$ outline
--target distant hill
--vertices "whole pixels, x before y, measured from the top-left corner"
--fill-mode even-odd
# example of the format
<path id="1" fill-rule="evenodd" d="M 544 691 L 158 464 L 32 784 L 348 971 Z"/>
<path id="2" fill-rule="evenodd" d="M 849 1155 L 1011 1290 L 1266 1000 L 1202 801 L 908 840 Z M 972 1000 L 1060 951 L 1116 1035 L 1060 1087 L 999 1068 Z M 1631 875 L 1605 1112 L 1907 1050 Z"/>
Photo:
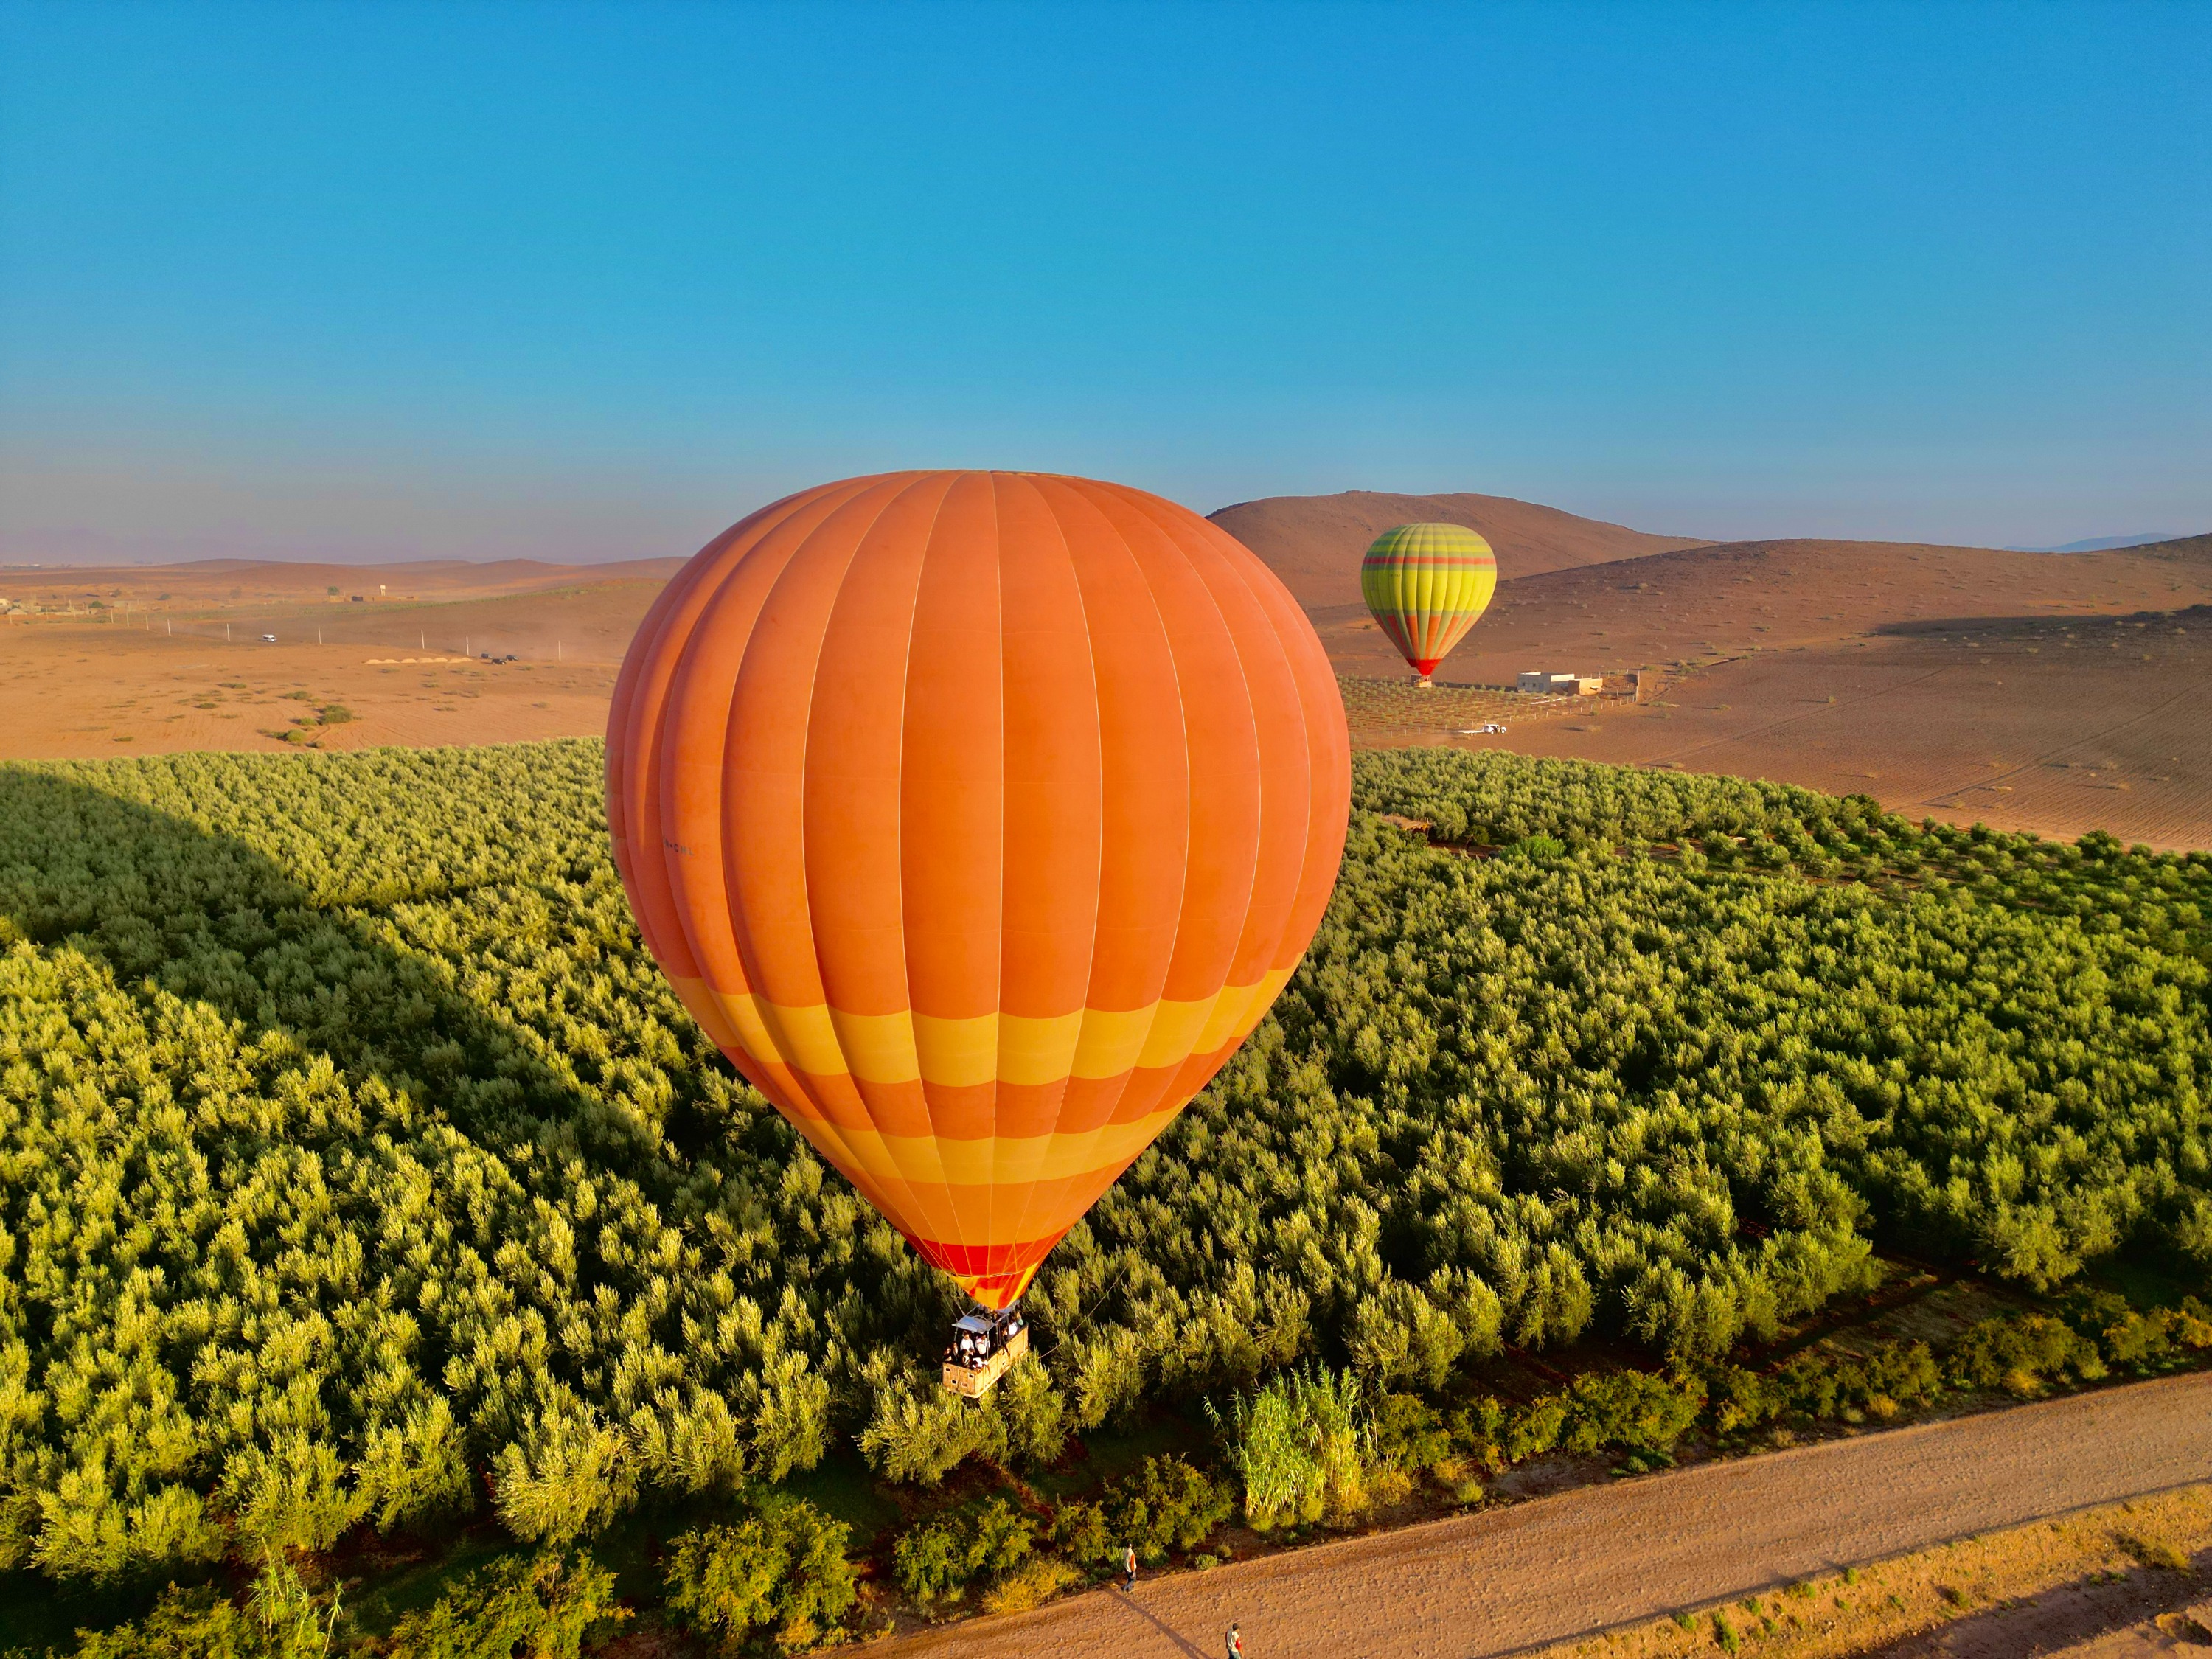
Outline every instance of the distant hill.
<path id="1" fill-rule="evenodd" d="M 1471 493 L 1422 495 L 1350 490 L 1331 495 L 1272 497 L 1229 506 L 1208 515 L 1273 568 L 1312 613 L 1361 603 L 1358 579 L 1358 560 L 1377 534 L 1396 525 L 1420 521 L 1462 524 L 1483 534 L 1497 554 L 1502 580 L 1707 544 L 1699 539 L 1649 533 L 1517 500 Z"/>
<path id="2" fill-rule="evenodd" d="M 2129 549 L 2175 539 L 2171 532 L 2147 532 L 2119 536 L 2085 539 L 2052 546 L 2009 547 L 2002 550 L 2069 554 Z"/>
<path id="3" fill-rule="evenodd" d="M 2212 532 L 2152 543 L 2131 545 L 2123 550 L 2130 557 L 2195 563 L 2212 562 Z"/>

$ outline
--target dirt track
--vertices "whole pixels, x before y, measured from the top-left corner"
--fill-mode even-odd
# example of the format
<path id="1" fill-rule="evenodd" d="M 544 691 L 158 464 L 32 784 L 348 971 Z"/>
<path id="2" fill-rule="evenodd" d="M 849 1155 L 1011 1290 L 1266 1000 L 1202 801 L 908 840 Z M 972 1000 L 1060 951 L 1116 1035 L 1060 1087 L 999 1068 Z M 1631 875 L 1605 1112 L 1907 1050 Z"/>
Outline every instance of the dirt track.
<path id="1" fill-rule="evenodd" d="M 1782 1583 L 1799 1576 L 2212 1476 L 2212 1375 L 2198 1374 L 1570 1492 L 1500 1510 L 1140 1584 L 1133 1598 L 1103 1588 L 1022 1616 L 962 1624 L 872 1650 L 893 1656 L 1052 1654 L 1078 1659 L 1218 1655 L 1229 1619 L 1238 1618 L 1249 1659 L 1464 1659 L 1505 1654 Z"/>

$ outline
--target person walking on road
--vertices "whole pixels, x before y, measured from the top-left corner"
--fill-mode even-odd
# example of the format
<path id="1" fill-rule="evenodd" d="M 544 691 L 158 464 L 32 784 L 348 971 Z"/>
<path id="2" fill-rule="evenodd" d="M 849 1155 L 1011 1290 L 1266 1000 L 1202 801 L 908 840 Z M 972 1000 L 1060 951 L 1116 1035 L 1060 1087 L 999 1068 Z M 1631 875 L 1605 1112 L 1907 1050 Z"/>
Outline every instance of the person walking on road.
<path id="1" fill-rule="evenodd" d="M 1243 1659 L 1244 1651 L 1242 1644 L 1237 1623 L 1232 1620 L 1224 1638 L 1224 1649 L 1226 1659 Z"/>
<path id="2" fill-rule="evenodd" d="M 1125 1547 L 1125 1553 L 1123 1565 L 1124 1577 L 1121 1588 L 1127 1592 L 1132 1590 L 1138 1569 L 1138 1559 L 1132 1543 Z"/>

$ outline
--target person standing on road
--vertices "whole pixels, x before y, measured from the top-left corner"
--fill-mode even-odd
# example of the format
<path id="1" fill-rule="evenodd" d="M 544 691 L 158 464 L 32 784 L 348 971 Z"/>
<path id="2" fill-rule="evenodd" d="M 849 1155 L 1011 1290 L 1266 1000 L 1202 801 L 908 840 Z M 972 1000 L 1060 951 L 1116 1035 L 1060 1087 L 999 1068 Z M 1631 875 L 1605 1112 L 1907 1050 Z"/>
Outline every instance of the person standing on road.
<path id="1" fill-rule="evenodd" d="M 1138 1569 L 1138 1560 L 1133 1544 L 1126 1545 L 1123 1567 L 1125 1575 L 1121 1588 L 1127 1592 L 1132 1590 Z"/>
<path id="2" fill-rule="evenodd" d="M 1233 1620 L 1224 1638 L 1224 1648 L 1226 1659 L 1243 1659 L 1244 1651 L 1242 1644 L 1237 1623 Z"/>

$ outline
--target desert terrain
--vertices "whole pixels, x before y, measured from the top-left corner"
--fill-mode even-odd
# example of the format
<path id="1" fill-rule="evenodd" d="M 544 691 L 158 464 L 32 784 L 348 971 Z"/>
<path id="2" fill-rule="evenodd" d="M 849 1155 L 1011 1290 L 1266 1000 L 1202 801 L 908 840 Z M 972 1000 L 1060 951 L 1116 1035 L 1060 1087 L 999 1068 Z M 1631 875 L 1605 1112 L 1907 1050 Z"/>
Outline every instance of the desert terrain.
<path id="1" fill-rule="evenodd" d="M 1347 494 L 1243 502 L 1213 515 L 1267 558 L 1306 606 L 1346 688 L 1358 743 L 1434 742 L 1766 777 L 1837 793 L 1866 792 L 1901 813 L 2071 838 L 2094 828 L 2160 848 L 2212 846 L 2212 537 L 2074 556 L 1939 545 L 1796 540 L 1713 544 L 1655 535 L 1498 496 Z M 1 571 L 0 759 L 195 749 L 477 743 L 599 732 L 614 670 L 653 594 L 682 561 L 670 557 L 592 568 L 508 562 L 353 567 L 218 561 L 164 568 Z M 1490 611 L 1439 672 L 1439 692 L 1425 703 L 1358 599 L 1358 559 L 1376 530 L 1415 516 L 1473 523 L 1498 548 L 1503 579 Z M 1639 696 L 1534 699 L 1494 691 L 1528 668 L 1603 675 L 1616 691 L 1638 677 Z M 324 721 L 313 712 L 334 704 L 352 718 Z"/>
<path id="2" fill-rule="evenodd" d="M 526 562 L 356 568 L 227 562 L 143 569 L 0 572 L 0 593 L 15 607 L 0 620 L 0 758 L 51 758 L 199 750 L 342 749 L 517 741 L 600 732 L 617 665 L 647 608 L 681 560 L 662 559 L 599 567 L 562 567 Z"/>
<path id="3" fill-rule="evenodd" d="M 1214 1656 L 1233 1617 L 1253 1659 L 1359 1654 L 1364 1659 L 1510 1655 L 1747 1595 L 1771 1593 L 1796 1579 L 2212 1478 L 2212 1376 L 2197 1374 L 1575 1491 L 1485 1513 L 1146 1583 L 1131 1596 L 1107 1588 L 1006 1619 L 981 1620 L 887 1644 L 878 1651 L 899 1656 L 1051 1652 L 1070 1656 Z M 1684 1652 L 1711 1647 L 1709 1629 L 1679 1643 Z"/>

